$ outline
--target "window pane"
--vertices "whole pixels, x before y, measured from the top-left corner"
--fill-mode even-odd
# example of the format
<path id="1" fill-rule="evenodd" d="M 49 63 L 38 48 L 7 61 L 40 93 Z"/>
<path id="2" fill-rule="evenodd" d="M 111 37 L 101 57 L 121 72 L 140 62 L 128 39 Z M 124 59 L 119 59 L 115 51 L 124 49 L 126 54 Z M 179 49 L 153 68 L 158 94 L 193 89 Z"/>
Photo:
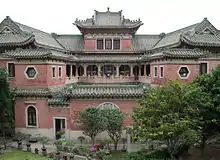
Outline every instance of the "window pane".
<path id="1" fill-rule="evenodd" d="M 103 39 L 98 39 L 97 42 L 97 49 L 103 49 Z"/>
<path id="2" fill-rule="evenodd" d="M 52 77 L 55 77 L 55 67 L 53 67 L 52 70 Z"/>
<path id="3" fill-rule="evenodd" d="M 161 73 L 160 77 L 161 77 L 165 76 L 163 75 L 164 71 L 163 72 L 164 68 L 162 67 L 160 67 L 161 72 L 159 73 Z"/>
<path id="4" fill-rule="evenodd" d="M 105 42 L 105 49 L 112 49 L 112 40 L 110 39 L 106 39 Z"/>
<path id="5" fill-rule="evenodd" d="M 8 63 L 8 73 L 9 75 L 7 76 L 11 77 L 15 77 L 15 67 L 14 63 Z"/>
<path id="6" fill-rule="evenodd" d="M 62 76 L 61 71 L 62 73 L 61 69 L 63 68 L 59 67 L 59 76 L 60 78 Z"/>
<path id="7" fill-rule="evenodd" d="M 28 120 L 28 125 L 35 126 L 36 126 L 36 111 L 34 107 L 32 106 L 30 106 L 27 111 L 28 116 L 27 114 Z"/>
<path id="8" fill-rule="evenodd" d="M 157 74 L 157 67 L 154 68 L 155 72 L 154 74 L 156 78 Z"/>
<path id="9" fill-rule="evenodd" d="M 200 74 L 202 75 L 203 74 L 207 74 L 208 73 L 207 70 L 207 63 L 201 63 L 200 66 Z"/>
<path id="10" fill-rule="evenodd" d="M 120 39 L 114 39 L 113 43 L 114 47 L 114 49 L 120 49 Z"/>

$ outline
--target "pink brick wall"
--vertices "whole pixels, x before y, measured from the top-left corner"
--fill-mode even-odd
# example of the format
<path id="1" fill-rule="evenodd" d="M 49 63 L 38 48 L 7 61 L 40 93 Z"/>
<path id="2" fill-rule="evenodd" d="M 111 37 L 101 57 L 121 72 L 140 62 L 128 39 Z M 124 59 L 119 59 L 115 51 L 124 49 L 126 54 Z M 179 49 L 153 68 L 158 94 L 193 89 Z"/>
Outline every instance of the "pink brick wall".
<path id="1" fill-rule="evenodd" d="M 122 39 L 121 42 L 121 46 L 122 44 L 121 49 L 126 49 L 124 50 L 128 49 L 132 49 L 132 39 Z"/>
<path id="2" fill-rule="evenodd" d="M 19 87 L 20 86 L 48 86 L 59 85 L 63 85 L 65 84 L 65 80 L 66 70 L 65 65 L 60 65 L 42 64 L 37 64 L 31 65 L 33 64 L 27 65 L 29 64 L 16 64 L 15 67 L 15 85 Z M 25 71 L 28 66 L 34 66 L 38 72 L 36 78 L 34 79 L 28 79 L 25 74 Z M 56 78 L 52 78 L 52 66 L 55 66 L 56 70 Z M 58 66 L 61 66 L 62 68 L 62 77 L 60 78 L 58 78 Z"/>
<path id="3" fill-rule="evenodd" d="M 84 39 L 84 49 L 91 50 L 95 50 L 96 48 L 96 39 Z M 132 49 L 132 39 L 121 39 L 121 49 L 126 49 L 124 50 L 128 49 Z"/>
<path id="4" fill-rule="evenodd" d="M 38 110 L 38 124 L 39 128 L 53 128 L 53 117 L 66 117 L 67 119 L 67 127 L 68 129 L 77 130 L 77 126 L 72 123 L 77 119 L 77 113 L 83 110 L 87 107 L 92 106 L 96 106 L 106 101 L 107 100 L 71 100 L 70 109 L 68 108 L 58 108 L 48 107 L 46 99 L 35 99 L 31 100 L 17 99 L 15 105 L 15 124 L 17 128 L 25 128 L 26 126 L 26 119 L 25 115 L 26 107 L 29 105 L 35 105 Z M 111 102 L 114 103 L 119 106 L 121 111 L 130 116 L 133 110 L 132 107 L 139 107 L 139 106 L 136 102 L 136 100 L 109 100 L 106 102 Z M 132 119 L 128 116 L 125 120 L 125 124 L 129 125 L 132 123 Z"/>
<path id="5" fill-rule="evenodd" d="M 159 84 L 159 85 L 167 83 L 170 80 L 177 80 L 181 82 L 182 83 L 187 83 L 192 82 L 194 78 L 198 75 L 199 75 L 199 70 L 200 68 L 198 64 L 182 64 L 184 65 L 176 64 L 165 64 L 161 65 L 157 64 L 158 65 L 153 65 L 151 66 L 151 70 L 152 84 Z M 187 66 L 190 71 L 189 76 L 185 79 L 180 78 L 178 74 L 179 67 L 181 67 L 182 66 Z M 160 78 L 160 66 L 164 66 L 164 77 L 162 78 Z M 154 66 L 158 66 L 158 75 L 156 78 L 154 75 Z"/>
<path id="6" fill-rule="evenodd" d="M 84 39 L 84 49 L 91 50 L 97 49 L 96 48 L 96 39 Z"/>

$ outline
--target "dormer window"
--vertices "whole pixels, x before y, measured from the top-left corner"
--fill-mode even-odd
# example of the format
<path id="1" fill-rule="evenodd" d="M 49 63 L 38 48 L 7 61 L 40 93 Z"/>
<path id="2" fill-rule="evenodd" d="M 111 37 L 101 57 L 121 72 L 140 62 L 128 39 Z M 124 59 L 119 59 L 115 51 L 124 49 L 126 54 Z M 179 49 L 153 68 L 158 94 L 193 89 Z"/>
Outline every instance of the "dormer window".
<path id="1" fill-rule="evenodd" d="M 112 39 L 105 39 L 105 49 L 112 49 Z"/>
<path id="2" fill-rule="evenodd" d="M 114 39 L 113 41 L 113 45 L 114 49 L 120 49 L 120 39 Z"/>
<path id="3" fill-rule="evenodd" d="M 97 49 L 103 49 L 103 48 L 104 44 L 103 46 L 104 42 L 103 39 L 97 39 Z"/>

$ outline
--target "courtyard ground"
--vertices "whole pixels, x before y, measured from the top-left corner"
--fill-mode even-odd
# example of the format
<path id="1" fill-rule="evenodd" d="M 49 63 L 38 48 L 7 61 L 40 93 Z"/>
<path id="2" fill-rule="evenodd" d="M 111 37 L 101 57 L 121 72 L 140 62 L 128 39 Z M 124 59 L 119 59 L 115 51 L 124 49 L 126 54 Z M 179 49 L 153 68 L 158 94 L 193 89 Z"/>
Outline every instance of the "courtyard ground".
<path id="1" fill-rule="evenodd" d="M 13 149 L 11 150 L 10 150 L 4 153 L 3 157 L 0 157 L 0 160 L 49 160 L 51 159 L 38 155 L 28 152 L 27 152 L 20 150 Z"/>

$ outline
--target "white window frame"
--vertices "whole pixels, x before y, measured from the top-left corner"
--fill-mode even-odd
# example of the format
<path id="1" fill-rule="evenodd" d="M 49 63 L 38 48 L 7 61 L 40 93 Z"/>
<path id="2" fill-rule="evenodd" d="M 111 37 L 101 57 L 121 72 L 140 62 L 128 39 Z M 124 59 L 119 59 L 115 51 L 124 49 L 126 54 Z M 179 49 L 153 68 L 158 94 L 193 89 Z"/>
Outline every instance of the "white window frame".
<path id="1" fill-rule="evenodd" d="M 7 68 L 8 78 L 15 78 L 15 75 L 14 77 L 10 77 L 9 74 L 9 63 L 13 63 L 15 66 L 15 62 L 13 61 L 8 61 L 7 64 Z M 15 70 L 14 71 L 15 73 Z"/>
<path id="2" fill-rule="evenodd" d="M 56 66 L 52 66 L 51 71 L 52 69 L 52 79 L 55 79 L 56 77 Z M 53 67 L 54 69 L 54 77 L 53 74 Z"/>
<path id="3" fill-rule="evenodd" d="M 62 78 L 62 66 L 58 66 L 58 78 Z M 61 74 L 61 76 L 59 74 Z M 71 67 L 72 67 L 72 66 Z M 61 69 L 61 70 L 60 69 Z M 60 71 L 60 72 L 59 71 Z"/>
<path id="4" fill-rule="evenodd" d="M 67 122 L 67 118 L 65 117 L 53 117 L 53 133 L 54 131 L 53 135 L 54 133 L 54 138 L 56 138 L 56 133 L 55 135 L 56 130 L 56 126 L 55 121 L 57 119 L 64 119 L 65 121 L 65 135 L 67 135 L 67 130 L 68 132 L 67 128 L 68 128 L 67 124 L 68 126 Z"/>
<path id="5" fill-rule="evenodd" d="M 96 107 L 102 109 L 106 109 L 102 107 L 105 105 L 110 105 L 114 107 L 115 108 L 110 108 L 112 109 L 116 109 L 120 110 L 119 106 L 114 103 L 110 102 L 104 102 L 100 104 Z"/>
<path id="6" fill-rule="evenodd" d="M 38 110 L 36 106 L 32 104 L 31 104 L 27 106 L 25 110 L 26 124 L 26 128 L 38 128 Z M 28 108 L 30 107 L 34 107 L 36 112 L 36 126 L 34 126 L 28 125 Z"/>
<path id="7" fill-rule="evenodd" d="M 160 70 L 160 78 L 164 78 L 164 65 L 160 65 L 162 66 L 159 66 Z M 163 68 L 163 76 L 161 76 L 161 68 Z"/>
<path id="8" fill-rule="evenodd" d="M 211 73 L 209 71 L 209 62 L 207 61 L 201 61 L 200 60 L 199 65 L 201 65 L 201 63 L 206 63 L 207 65 L 207 74 Z M 199 73 L 200 75 L 200 70 Z"/>
<path id="9" fill-rule="evenodd" d="M 154 66 L 153 76 L 156 77 L 158 77 L 158 66 Z M 155 75 L 156 71 L 155 73 L 155 68 L 157 68 L 157 75 Z"/>
<path id="10" fill-rule="evenodd" d="M 112 49 L 115 50 L 121 50 L 121 39 L 116 37 L 117 38 L 112 38 L 112 47 L 113 45 Z M 114 41 L 115 39 L 120 41 L 120 48 L 118 49 L 114 49 Z"/>
<path id="11" fill-rule="evenodd" d="M 27 66 L 24 72 L 25 75 L 27 79 L 31 79 L 32 80 L 36 78 L 38 74 L 38 72 L 36 68 L 37 67 L 30 65 L 32 66 Z M 29 68 L 34 68 L 36 72 L 36 73 L 34 77 L 29 77 L 27 73 L 26 73 L 28 69 Z"/>
<path id="12" fill-rule="evenodd" d="M 191 73 L 191 71 L 187 65 L 180 65 L 177 71 L 177 73 L 180 79 L 188 79 L 188 78 Z M 181 77 L 179 73 L 179 72 L 182 67 L 186 67 L 187 68 L 189 72 L 187 76 L 185 77 Z"/>

